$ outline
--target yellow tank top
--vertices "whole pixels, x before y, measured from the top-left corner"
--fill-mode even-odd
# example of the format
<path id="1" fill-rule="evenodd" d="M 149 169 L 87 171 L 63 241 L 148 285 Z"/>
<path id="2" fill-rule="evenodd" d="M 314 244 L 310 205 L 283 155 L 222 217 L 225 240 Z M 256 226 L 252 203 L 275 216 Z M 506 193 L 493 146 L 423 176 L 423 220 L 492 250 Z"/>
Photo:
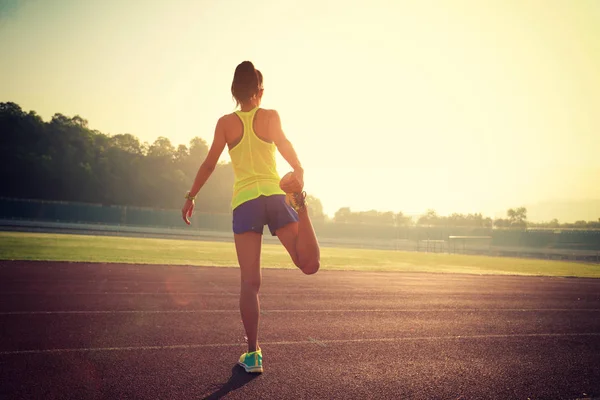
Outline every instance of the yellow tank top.
<path id="1" fill-rule="evenodd" d="M 259 197 L 262 195 L 267 196 L 278 194 L 285 194 L 279 187 L 280 178 L 276 168 L 276 147 L 274 143 L 269 143 L 258 137 L 254 131 L 253 126 L 254 117 L 259 108 L 257 107 L 248 112 L 236 111 L 243 124 L 243 135 L 241 141 L 229 150 L 235 178 L 233 192 L 232 205 L 233 209 L 246 202 Z"/>

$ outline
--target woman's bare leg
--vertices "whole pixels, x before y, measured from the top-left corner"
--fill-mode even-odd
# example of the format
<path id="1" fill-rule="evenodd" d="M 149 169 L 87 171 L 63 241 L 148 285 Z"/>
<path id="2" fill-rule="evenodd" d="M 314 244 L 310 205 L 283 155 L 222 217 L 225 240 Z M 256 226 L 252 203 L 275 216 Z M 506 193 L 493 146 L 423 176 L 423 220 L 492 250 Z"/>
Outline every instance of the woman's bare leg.
<path id="1" fill-rule="evenodd" d="M 295 265 L 299 268 L 306 274 L 314 274 L 320 269 L 320 250 L 317 238 L 309 216 L 307 207 L 306 206 L 298 211 L 298 217 L 299 221 L 291 223 L 277 230 L 276 234 L 290 255 Z"/>
<path id="2" fill-rule="evenodd" d="M 260 255 L 261 255 L 262 235 L 255 232 L 248 232 L 240 234 L 234 234 L 236 250 L 241 273 L 240 311 L 248 342 L 248 352 L 252 352 L 258 350 L 258 330 L 260 311 L 259 299 L 258 294 L 261 282 Z"/>

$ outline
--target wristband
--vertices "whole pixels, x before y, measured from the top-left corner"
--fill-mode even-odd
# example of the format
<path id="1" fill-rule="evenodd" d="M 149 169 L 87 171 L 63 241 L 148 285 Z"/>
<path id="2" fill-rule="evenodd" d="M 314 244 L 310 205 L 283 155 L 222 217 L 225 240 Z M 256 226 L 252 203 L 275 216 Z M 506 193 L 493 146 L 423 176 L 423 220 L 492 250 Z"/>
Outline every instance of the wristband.
<path id="1" fill-rule="evenodd" d="M 190 200 L 190 201 L 194 202 L 195 198 L 195 196 L 191 196 L 191 192 L 189 190 L 184 197 L 186 200 Z"/>

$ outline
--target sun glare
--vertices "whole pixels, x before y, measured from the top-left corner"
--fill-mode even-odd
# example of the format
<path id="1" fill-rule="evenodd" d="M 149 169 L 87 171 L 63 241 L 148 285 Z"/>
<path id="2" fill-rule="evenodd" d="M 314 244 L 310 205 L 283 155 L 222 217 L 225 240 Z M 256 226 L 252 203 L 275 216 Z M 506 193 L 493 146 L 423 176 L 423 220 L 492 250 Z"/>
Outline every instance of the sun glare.
<path id="1" fill-rule="evenodd" d="M 174 145 L 186 144 L 196 135 L 211 143 L 216 119 L 234 109 L 229 90 L 235 65 L 245 59 L 252 60 L 265 75 L 264 107 L 277 109 L 307 171 L 307 189 L 321 199 L 328 214 L 346 205 L 358 210 L 377 209 L 419 213 L 431 207 L 443 212 L 481 212 L 491 215 L 508 207 L 560 196 L 599 197 L 598 185 L 572 185 L 568 178 L 550 183 L 557 170 L 581 171 L 589 177 L 600 165 L 595 149 L 600 148 L 599 124 L 595 114 L 600 105 L 600 64 L 598 6 L 596 2 L 476 2 L 464 1 L 431 3 L 372 1 L 351 6 L 340 0 L 296 4 L 262 1 L 239 5 L 233 13 L 225 3 L 184 2 L 140 8 L 128 3 L 114 3 L 101 10 L 91 3 L 70 2 L 69 13 L 52 12 L 51 6 L 40 3 L 15 13 L 1 29 L 22 39 L 0 44 L 5 59 L 23 61 L 3 66 L 0 88 L 4 101 L 14 101 L 48 119 L 56 112 L 85 117 L 93 128 L 110 134 L 131 133 L 150 143 L 160 136 L 169 137 Z M 243 40 L 237 32 L 249 21 L 253 21 L 253 40 Z M 278 165 L 281 174 L 289 170 L 281 156 Z M 51 100 L 39 93 L 53 93 Z"/>

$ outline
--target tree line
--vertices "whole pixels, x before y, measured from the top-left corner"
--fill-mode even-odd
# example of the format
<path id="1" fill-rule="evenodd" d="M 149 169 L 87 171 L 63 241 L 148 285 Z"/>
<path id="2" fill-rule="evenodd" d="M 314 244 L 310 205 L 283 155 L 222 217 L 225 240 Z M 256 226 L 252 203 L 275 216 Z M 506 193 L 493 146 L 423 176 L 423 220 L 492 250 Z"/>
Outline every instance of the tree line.
<path id="1" fill-rule="evenodd" d="M 198 137 L 193 138 L 188 145 L 174 147 L 167 137 L 159 137 L 152 143 L 143 143 L 136 137 L 130 134 L 108 135 L 88 127 L 88 122 L 80 116 L 68 117 L 59 113 L 55 114 L 48 123 L 33 111 L 25 112 L 16 103 L 0 103 L 0 130 L 1 134 L 0 161 L 1 196 L 8 197 L 93 203 L 161 208 L 177 208 L 182 205 L 184 192 L 189 189 L 199 166 L 208 152 L 207 142 Z M 228 212 L 233 182 L 233 171 L 229 165 L 222 163 L 217 166 L 200 199 L 200 207 L 207 212 Z"/>
<path id="2" fill-rule="evenodd" d="M 398 227 L 419 226 L 442 227 L 495 228 L 514 228 L 518 229 L 531 228 L 558 229 L 600 229 L 600 218 L 596 221 L 577 221 L 573 223 L 561 223 L 556 219 L 549 222 L 532 222 L 527 220 L 527 211 L 526 207 L 511 208 L 506 211 L 506 218 L 496 218 L 484 217 L 481 213 L 467 214 L 454 213 L 448 216 L 439 215 L 435 210 L 429 210 L 422 215 L 415 217 L 405 215 L 401 212 L 396 213 L 390 212 L 382 212 L 374 210 L 354 212 L 348 207 L 338 209 L 332 220 L 336 223 L 347 224 L 356 224 L 390 226 Z"/>
<path id="3" fill-rule="evenodd" d="M 0 179 L 2 183 L 0 196 L 6 197 L 173 209 L 181 206 L 184 192 L 190 187 L 199 166 L 208 153 L 208 144 L 201 138 L 195 137 L 186 145 L 174 146 L 167 137 L 159 137 L 152 143 L 142 142 L 130 133 L 110 135 L 89 128 L 88 121 L 80 116 L 68 117 L 57 112 L 47 123 L 34 111 L 25 112 L 16 102 L 0 102 Z M 401 227 L 410 226 L 431 226 L 493 228 L 522 228 L 527 227 L 600 229 L 600 221 L 578 221 L 573 224 L 561 224 L 556 220 L 546 223 L 532 223 L 527 221 L 527 210 L 522 207 L 508 210 L 506 218 L 492 219 L 481 214 L 454 214 L 442 216 L 431 210 L 416 218 L 398 212 L 364 211 L 356 212 L 347 207 L 340 208 L 330 220 L 324 213 L 321 201 L 316 196 L 309 196 L 310 212 L 315 223 L 358 224 Z M 229 213 L 234 178 L 230 163 L 219 163 L 197 200 L 199 211 L 210 213 Z"/>

